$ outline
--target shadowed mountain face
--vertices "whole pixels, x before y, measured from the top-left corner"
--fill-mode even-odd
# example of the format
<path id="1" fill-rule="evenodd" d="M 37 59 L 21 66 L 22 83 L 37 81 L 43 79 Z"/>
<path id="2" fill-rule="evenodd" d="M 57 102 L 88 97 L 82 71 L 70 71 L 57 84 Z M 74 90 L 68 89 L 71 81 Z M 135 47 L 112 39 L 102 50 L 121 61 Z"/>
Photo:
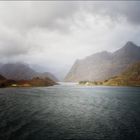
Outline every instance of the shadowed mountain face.
<path id="1" fill-rule="evenodd" d="M 57 79 L 50 73 L 39 73 L 30 68 L 27 64 L 19 63 L 10 63 L 8 64 L 4 64 L 0 69 L 0 74 L 1 72 L 0 79 L 0 87 L 9 87 L 13 86 L 24 87 L 29 87 L 48 86 L 52 86 L 56 84 L 56 82 L 52 79 Z"/>
<path id="2" fill-rule="evenodd" d="M 0 74 L 7 78 L 7 79 L 18 80 L 27 80 L 31 79 L 35 77 L 39 77 L 44 79 L 47 78 L 54 80 L 52 81 L 57 81 L 57 78 L 55 76 L 48 72 L 42 73 L 37 72 L 31 68 L 30 67 L 29 65 L 21 63 L 9 63 L 7 64 L 3 64 L 0 68 Z"/>
<path id="3" fill-rule="evenodd" d="M 1 75 L 0 76 L 0 81 L 3 81 L 7 79 Z"/>
<path id="4" fill-rule="evenodd" d="M 7 63 L 9 64 L 4 64 L 0 69 L 0 74 L 7 78 L 8 79 L 18 80 L 23 79 L 30 79 L 36 75 L 36 72 L 27 65 L 26 64 L 16 63 Z"/>
<path id="5" fill-rule="evenodd" d="M 94 54 L 85 58 L 86 59 L 78 60 L 76 61 L 67 75 L 65 79 L 65 81 L 75 82 L 87 80 L 92 81 L 96 81 L 105 80 L 109 78 L 119 74 L 132 64 L 138 61 L 140 61 L 140 47 L 131 42 L 127 42 L 125 46 L 122 48 L 113 53 L 107 52 L 106 51 Z"/>
<path id="6" fill-rule="evenodd" d="M 49 72 L 43 72 L 45 73 L 40 73 L 36 74 L 37 77 L 44 78 L 48 77 L 49 78 L 56 82 L 58 82 L 58 80 L 54 75 Z"/>

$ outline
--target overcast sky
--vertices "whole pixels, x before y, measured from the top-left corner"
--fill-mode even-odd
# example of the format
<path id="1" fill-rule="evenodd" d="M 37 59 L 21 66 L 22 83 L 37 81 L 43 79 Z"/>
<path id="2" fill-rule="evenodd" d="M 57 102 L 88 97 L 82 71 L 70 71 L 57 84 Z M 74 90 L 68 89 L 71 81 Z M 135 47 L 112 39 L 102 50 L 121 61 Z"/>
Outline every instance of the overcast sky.
<path id="1" fill-rule="evenodd" d="M 13 62 L 24 62 L 30 64 L 39 71 L 49 71 L 55 74 L 58 78 L 63 78 L 70 68 L 76 59 L 80 59 L 97 52 L 105 50 L 110 51 L 114 51 L 118 49 L 124 45 L 128 41 L 133 41 L 138 45 L 140 45 L 140 2 L 117 2 L 109 1 L 100 2 L 92 1 L 94 2 L 66 1 L 68 2 L 60 1 L 56 2 L 46 1 L 41 2 L 33 1 L 31 2 L 27 1 L 13 2 L 8 1 L 6 2 L 0 2 L 0 60 L 2 63 Z"/>

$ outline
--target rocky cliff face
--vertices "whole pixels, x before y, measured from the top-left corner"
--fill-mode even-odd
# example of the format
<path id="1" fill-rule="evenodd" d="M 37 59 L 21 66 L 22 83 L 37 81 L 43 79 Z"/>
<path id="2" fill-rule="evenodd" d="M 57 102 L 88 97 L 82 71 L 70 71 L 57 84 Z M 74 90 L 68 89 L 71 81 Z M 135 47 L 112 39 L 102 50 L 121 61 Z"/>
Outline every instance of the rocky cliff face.
<path id="1" fill-rule="evenodd" d="M 140 47 L 139 47 L 132 42 L 127 42 L 125 45 L 125 46 L 113 53 L 107 52 L 106 51 L 94 54 L 85 58 L 86 59 L 78 60 L 76 61 L 69 72 L 65 78 L 65 81 L 71 82 L 88 81 L 98 81 L 105 80 L 109 78 L 119 74 L 132 64 L 138 61 L 140 61 Z"/>

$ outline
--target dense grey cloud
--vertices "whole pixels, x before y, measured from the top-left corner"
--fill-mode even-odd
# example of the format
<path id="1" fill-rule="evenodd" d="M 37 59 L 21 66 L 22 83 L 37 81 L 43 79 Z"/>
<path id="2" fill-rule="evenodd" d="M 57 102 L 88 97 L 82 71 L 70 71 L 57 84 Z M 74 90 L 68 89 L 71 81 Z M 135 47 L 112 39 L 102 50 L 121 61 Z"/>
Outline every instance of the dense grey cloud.
<path id="1" fill-rule="evenodd" d="M 36 1 L 32 2 L 27 1 L 21 2 L 17 2 L 12 1 L 14 2 L 1 2 L 0 9 L 0 16 L 3 23 L 11 27 L 27 29 L 35 27 L 42 27 L 53 28 L 57 28 L 59 24 L 59 19 L 67 18 L 73 14 L 77 9 L 76 2 L 74 3 L 70 2 L 64 3 L 66 2 L 49 2 L 51 1 L 45 2 L 40 2 Z"/>
<path id="2" fill-rule="evenodd" d="M 109 1 L 99 1 L 101 2 L 93 1 L 86 1 L 88 2 L 80 1 L 66 1 L 68 2 L 61 1 L 55 2 L 57 1 L 44 1 L 40 2 L 36 1 L 23 1 L 19 2 L 15 1 L 7 2 L 0 2 L 0 57 L 2 62 L 14 62 L 19 61 L 31 64 L 34 67 L 40 71 L 50 71 L 56 74 L 61 78 L 66 74 L 70 67 L 76 59 L 79 59 L 91 54 L 104 50 L 113 51 L 121 47 L 129 40 L 133 41 L 137 44 L 140 44 L 139 38 L 140 34 L 140 2 L 137 1 L 133 2 L 119 1 L 121 2 Z"/>
<path id="3" fill-rule="evenodd" d="M 125 17 L 128 21 L 129 22 L 137 24 L 140 24 L 140 10 L 139 5 L 140 7 L 140 2 L 136 1 L 135 2 L 131 1 L 127 2 L 128 1 L 120 1 L 118 5 L 118 2 L 110 2 L 110 4 L 105 3 L 107 4 L 106 5 L 105 8 L 106 6 L 105 14 L 107 14 L 113 17 L 117 17 L 119 18 L 120 16 L 124 16 L 124 19 Z"/>
<path id="4" fill-rule="evenodd" d="M 111 18 L 115 18 L 115 19 L 121 16 L 128 19 L 128 21 L 139 24 L 140 22 L 140 10 L 139 5 L 140 7 L 140 2 L 137 1 L 133 2 L 120 1 L 120 2 L 113 1 L 105 2 L 99 2 L 95 1 L 91 2 L 92 1 L 84 2 L 74 2 L 70 1 L 64 2 L 57 1 L 59 2 L 49 2 L 51 1 L 45 2 L 40 2 L 36 1 L 32 2 L 27 1 L 21 2 L 14 1 L 12 2 L 1 2 L 0 9 L 0 15 L 2 23 L 3 23 L 11 27 L 22 28 L 44 27 L 45 27 L 53 29 L 59 29 L 63 30 L 64 27 L 66 29 L 64 24 L 62 22 L 63 19 L 67 20 L 71 19 L 72 21 L 73 15 L 74 15 L 81 10 L 83 10 L 87 12 L 92 12 L 93 15 L 100 14 L 104 15 L 105 16 L 111 16 Z"/>

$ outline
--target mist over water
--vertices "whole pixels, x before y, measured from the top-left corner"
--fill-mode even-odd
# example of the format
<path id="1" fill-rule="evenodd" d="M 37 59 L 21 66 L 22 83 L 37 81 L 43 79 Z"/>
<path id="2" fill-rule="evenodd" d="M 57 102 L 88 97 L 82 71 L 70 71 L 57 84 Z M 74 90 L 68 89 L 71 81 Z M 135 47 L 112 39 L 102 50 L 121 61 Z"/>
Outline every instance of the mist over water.
<path id="1" fill-rule="evenodd" d="M 61 85 L 57 85 L 52 87 L 38 88 L 10 88 L 0 89 L 0 140 L 57 140 L 61 139 L 84 140 L 100 140 L 104 139 L 109 140 L 140 139 L 140 118 L 139 120 L 140 112 L 140 88 L 124 87 L 83 87 L 76 85 L 72 85 L 65 84 Z"/>

